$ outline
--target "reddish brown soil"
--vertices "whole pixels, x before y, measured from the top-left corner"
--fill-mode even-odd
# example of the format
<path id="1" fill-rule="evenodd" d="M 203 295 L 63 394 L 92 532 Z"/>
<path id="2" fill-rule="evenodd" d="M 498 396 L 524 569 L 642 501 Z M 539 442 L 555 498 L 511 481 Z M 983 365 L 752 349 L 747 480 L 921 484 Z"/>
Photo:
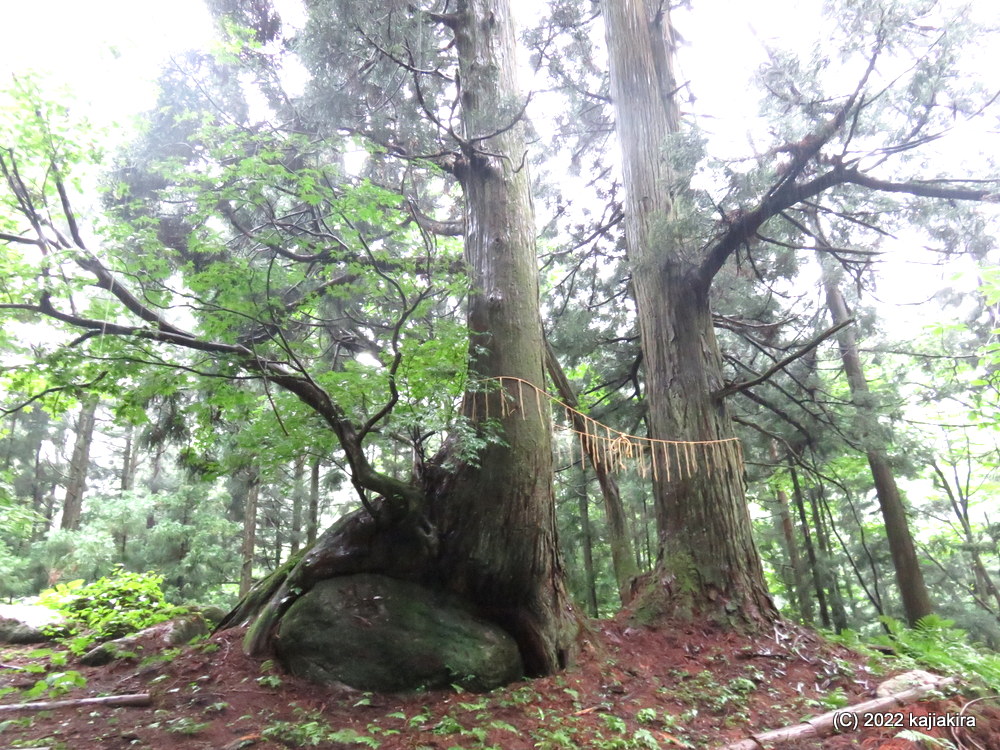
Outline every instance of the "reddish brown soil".
<path id="1" fill-rule="evenodd" d="M 308 684 L 241 654 L 239 632 L 227 631 L 195 647 L 117 662 L 106 667 L 85 667 L 71 662 L 59 670 L 76 669 L 88 682 L 63 698 L 151 692 L 151 707 L 89 707 L 34 711 L 0 712 L 0 748 L 179 748 L 224 750 L 300 747 L 436 750 L 491 748 L 514 750 L 569 748 L 717 748 L 759 732 L 793 724 L 835 708 L 832 696 L 839 693 L 852 704 L 869 699 L 884 676 L 875 676 L 855 653 L 828 644 L 807 631 L 791 627 L 752 638 L 706 626 L 635 628 L 619 620 L 597 623 L 587 637 L 579 663 L 562 675 L 521 682 L 485 695 L 441 691 L 408 696 L 368 694 L 348 689 Z M 902 710 L 915 716 L 971 711 L 977 718 L 976 732 L 953 735 L 947 729 L 923 730 L 925 734 L 952 741 L 954 747 L 1000 750 L 1000 711 L 997 702 L 982 701 L 966 706 L 968 699 L 959 696 L 917 703 Z M 786 748 L 901 750 L 921 747 L 912 741 L 896 738 L 899 728 L 873 729 L 782 745 Z M 0 649 L 0 686 L 29 687 L 38 677 L 10 667 L 43 662 L 28 656 L 28 647 Z M 5 704 L 20 702 L 25 697 L 14 692 L 0 699 Z M 343 730 L 336 742 L 325 739 L 334 730 Z"/>

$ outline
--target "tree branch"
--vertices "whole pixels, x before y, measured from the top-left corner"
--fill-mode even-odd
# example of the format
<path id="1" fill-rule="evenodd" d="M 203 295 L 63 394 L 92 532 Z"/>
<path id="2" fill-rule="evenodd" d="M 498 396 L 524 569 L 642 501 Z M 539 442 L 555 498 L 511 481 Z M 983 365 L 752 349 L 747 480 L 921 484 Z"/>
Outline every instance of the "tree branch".
<path id="1" fill-rule="evenodd" d="M 83 390 L 92 387 L 102 380 L 108 375 L 107 371 L 102 371 L 97 377 L 92 380 L 85 383 L 77 383 L 60 386 L 54 386 L 46 389 L 36 394 L 14 407 L 9 409 L 0 409 L 0 414 L 7 416 L 20 410 L 52 393 L 58 393 L 73 390 Z"/>
<path id="2" fill-rule="evenodd" d="M 942 187 L 941 181 L 922 181 L 918 180 L 903 182 L 895 182 L 877 179 L 864 174 L 856 169 L 845 170 L 843 182 L 854 184 L 883 192 L 902 193 L 920 197 L 1000 203 L 1000 180 L 993 181 L 995 187 L 991 190 Z"/>
<path id="3" fill-rule="evenodd" d="M 741 245 L 753 238 L 764 223 L 774 216 L 802 201 L 815 196 L 834 186 L 844 183 L 847 170 L 840 166 L 836 167 L 806 183 L 787 182 L 776 191 L 768 194 L 754 210 L 742 214 L 732 223 L 721 237 L 710 247 L 696 273 L 696 277 L 706 288 L 728 258 Z"/>
<path id="4" fill-rule="evenodd" d="M 712 398 L 720 400 L 730 395 L 744 391 L 757 385 L 767 380 L 790 363 L 803 356 L 815 348 L 821 343 L 848 325 L 853 323 L 855 319 L 848 319 L 822 332 L 812 339 L 806 345 L 790 355 L 780 360 L 762 374 L 748 381 L 731 384 L 714 392 Z"/>
<path id="5" fill-rule="evenodd" d="M 120 695 L 50 701 L 0 705 L 0 712 L 6 713 L 25 710 L 34 711 L 55 709 L 65 707 L 78 707 L 91 705 L 116 706 L 135 706 L 142 707 L 151 705 L 152 701 L 149 693 Z"/>

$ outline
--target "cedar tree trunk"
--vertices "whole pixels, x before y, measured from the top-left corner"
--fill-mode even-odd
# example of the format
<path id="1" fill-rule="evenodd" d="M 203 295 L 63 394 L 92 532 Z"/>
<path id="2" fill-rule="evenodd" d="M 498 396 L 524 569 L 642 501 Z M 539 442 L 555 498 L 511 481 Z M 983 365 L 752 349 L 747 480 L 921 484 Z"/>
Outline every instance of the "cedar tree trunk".
<path id="1" fill-rule="evenodd" d="M 534 390 L 488 380 L 501 376 L 519 378 L 541 387 L 544 381 L 545 351 L 539 308 L 534 220 L 521 115 L 523 101 L 517 85 L 513 18 L 508 0 L 467 0 L 459 3 L 454 28 L 462 92 L 463 153 L 456 172 L 464 188 L 466 228 L 465 255 L 471 286 L 468 305 L 470 377 L 474 379 L 464 402 L 464 412 L 488 443 L 475 460 L 462 465 L 431 512 L 443 544 L 441 564 L 449 588 L 469 598 L 516 638 L 529 673 L 545 675 L 565 665 L 574 635 L 575 619 L 566 590 L 556 536 L 549 409 Z"/>
<path id="2" fill-rule="evenodd" d="M 676 235 L 672 170 L 665 152 L 679 125 L 673 64 L 674 40 L 666 5 L 656 4 L 647 8 L 644 0 L 603 0 L 617 132 L 623 159 L 627 243 L 643 351 L 650 438 L 699 441 L 733 438 L 732 424 L 723 401 L 712 394 L 723 387 L 721 359 L 713 327 L 708 291 L 714 274 L 704 271 L 695 245 Z M 735 451 L 723 451 L 723 460 L 683 481 L 661 472 L 653 484 L 659 535 L 659 560 L 652 584 L 642 595 L 651 615 L 709 613 L 728 621 L 734 614 L 749 622 L 771 621 L 779 616 L 767 592 L 746 506 L 742 466 Z"/>
<path id="3" fill-rule="evenodd" d="M 934 610 L 922 574 L 900 494 L 888 458 L 884 443 L 877 435 L 865 429 L 864 425 L 871 425 L 876 419 L 871 403 L 871 395 L 861 362 L 855 334 L 851 327 L 846 327 L 837 334 L 843 366 L 863 434 L 862 438 L 882 515 L 905 616 L 911 626 Z M 834 325 L 849 320 L 850 314 L 828 261 L 824 261 L 824 283 L 827 303 Z"/>
<path id="4" fill-rule="evenodd" d="M 462 408 L 470 428 L 453 440 L 425 470 L 420 487 L 380 475 L 365 460 L 357 427 L 333 409 L 330 420 L 347 455 L 355 486 L 381 494 L 327 530 L 298 561 L 293 560 L 253 589 L 219 627 L 253 621 L 243 646 L 251 655 L 266 652 L 277 622 L 294 599 L 324 578 L 366 571 L 443 588 L 462 596 L 516 639 L 527 672 L 538 675 L 556 671 L 568 662 L 578 623 L 568 596 L 556 537 L 550 422 L 547 404 L 532 390 L 496 378 L 518 378 L 541 387 L 545 355 L 539 309 L 535 233 L 521 117 L 522 101 L 516 83 L 513 23 L 508 0 L 462 0 L 453 14 L 433 18 L 453 29 L 460 72 L 462 116 L 461 153 L 453 169 L 465 193 L 465 256 L 471 282 L 468 305 L 470 382 Z M 308 399 L 315 399 L 308 385 L 287 381 Z M 478 445 L 467 445 L 470 431 Z"/>

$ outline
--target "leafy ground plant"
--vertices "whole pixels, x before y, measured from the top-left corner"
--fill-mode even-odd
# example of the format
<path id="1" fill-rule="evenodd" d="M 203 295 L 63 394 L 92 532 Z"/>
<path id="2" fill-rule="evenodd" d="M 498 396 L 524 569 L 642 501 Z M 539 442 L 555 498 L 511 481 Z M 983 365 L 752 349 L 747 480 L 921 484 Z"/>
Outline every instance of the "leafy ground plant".
<path id="1" fill-rule="evenodd" d="M 1000 693 L 1000 656 L 971 642 L 966 632 L 954 627 L 955 622 L 933 615 L 922 618 L 912 630 L 889 618 L 882 618 L 891 634 L 880 639 L 882 645 L 892 648 L 904 659 L 911 660 L 917 665 L 942 674 L 958 677 L 966 685 L 980 684 L 993 694 Z"/>
<path id="2" fill-rule="evenodd" d="M 163 577 L 151 572 L 139 573 L 120 570 L 88 584 L 81 580 L 58 585 L 41 593 L 40 598 L 41 603 L 66 615 L 66 623 L 55 628 L 71 651 L 81 654 L 94 643 L 120 637 L 159 623 L 181 614 L 182 610 L 166 602 L 161 588 Z"/>
<path id="3" fill-rule="evenodd" d="M 939 674 L 958 678 L 964 689 L 977 688 L 993 694 L 1000 693 L 1000 655 L 973 642 L 965 631 L 954 627 L 954 621 L 931 614 L 918 621 L 915 627 L 909 628 L 902 623 L 889 617 L 879 618 L 889 633 L 873 639 L 875 644 L 891 651 L 895 655 L 890 659 L 872 648 L 851 631 L 828 637 L 832 642 L 839 643 L 868 656 L 877 670 L 926 669 Z"/>

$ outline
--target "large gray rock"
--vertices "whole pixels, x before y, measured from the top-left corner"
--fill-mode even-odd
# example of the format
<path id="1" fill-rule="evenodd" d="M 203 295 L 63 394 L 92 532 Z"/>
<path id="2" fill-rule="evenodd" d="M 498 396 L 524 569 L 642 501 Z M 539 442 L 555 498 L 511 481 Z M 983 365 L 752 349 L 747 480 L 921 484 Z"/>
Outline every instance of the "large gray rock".
<path id="1" fill-rule="evenodd" d="M 62 614 L 43 606 L 26 604 L 12 605 L 0 605 L 0 643 L 19 644 L 29 644 L 46 642 L 53 639 L 45 631 L 46 626 L 61 624 L 65 619 Z"/>
<path id="2" fill-rule="evenodd" d="M 458 598 L 414 584 L 372 574 L 361 574 L 322 580 L 290 606 L 279 626 L 277 648 L 279 659 L 294 674 L 316 682 L 339 682 L 361 690 L 398 691 L 432 688 L 455 684 L 470 690 L 489 690 L 518 678 L 523 671 L 516 643 L 505 631 L 473 614 Z"/>
<path id="3" fill-rule="evenodd" d="M 0 618 L 0 643 L 15 644 L 31 644 L 44 642 L 52 639 L 45 635 L 42 629 L 12 618 Z"/>

